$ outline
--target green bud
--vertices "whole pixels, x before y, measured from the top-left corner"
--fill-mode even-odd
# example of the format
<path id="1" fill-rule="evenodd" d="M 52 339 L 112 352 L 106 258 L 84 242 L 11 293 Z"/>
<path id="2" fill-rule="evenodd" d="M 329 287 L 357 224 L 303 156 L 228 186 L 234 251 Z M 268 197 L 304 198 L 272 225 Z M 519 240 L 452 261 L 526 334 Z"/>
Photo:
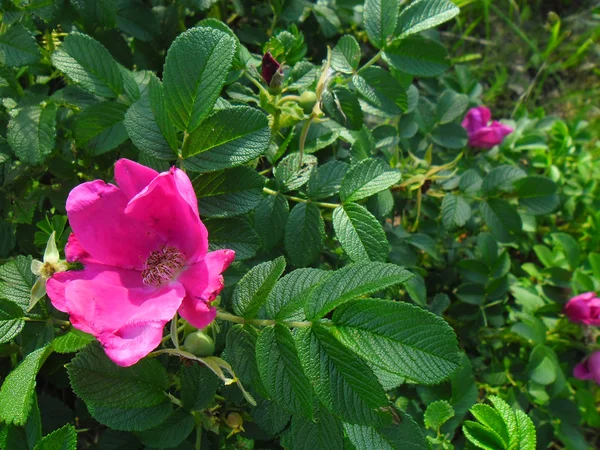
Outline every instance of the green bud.
<path id="1" fill-rule="evenodd" d="M 301 94 L 298 104 L 301 106 L 306 114 L 310 114 L 313 108 L 317 101 L 317 97 L 315 93 L 311 91 L 306 91 Z"/>
<path id="2" fill-rule="evenodd" d="M 185 339 L 184 344 L 184 348 L 191 353 L 197 356 L 204 357 L 213 355 L 215 350 L 215 344 L 212 338 L 203 332 L 201 331 L 197 331 L 188 335 Z"/>

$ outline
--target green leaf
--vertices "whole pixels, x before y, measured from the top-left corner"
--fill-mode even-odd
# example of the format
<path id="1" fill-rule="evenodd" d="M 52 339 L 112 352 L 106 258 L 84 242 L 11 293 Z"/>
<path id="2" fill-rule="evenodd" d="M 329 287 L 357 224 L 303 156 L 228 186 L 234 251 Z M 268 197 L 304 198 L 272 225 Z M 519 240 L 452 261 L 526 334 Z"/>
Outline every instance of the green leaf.
<path id="1" fill-rule="evenodd" d="M 545 345 L 537 345 L 529 355 L 529 362 L 527 368 L 528 374 L 531 380 L 538 384 L 546 386 L 555 382 L 557 378 L 557 372 L 551 351 Z"/>
<path id="2" fill-rule="evenodd" d="M 259 264 L 248 271 L 235 287 L 232 300 L 233 309 L 236 314 L 249 319 L 255 317 L 265 302 L 269 294 L 277 281 L 285 269 L 286 265 L 285 258 L 282 256 L 274 260 Z"/>
<path id="3" fill-rule="evenodd" d="M 0 34 L 0 64 L 8 66 L 19 67 L 34 64 L 41 58 L 41 54 L 34 37 L 29 30 L 20 24 L 15 24 L 7 28 L 4 33 Z"/>
<path id="4" fill-rule="evenodd" d="M 115 26 L 117 15 L 117 0 L 98 0 L 93 2 L 89 2 L 84 0 L 72 0 L 71 3 L 74 8 L 80 15 L 87 27 L 92 28 L 99 27 L 114 28 Z"/>
<path id="5" fill-rule="evenodd" d="M 251 408 L 249 412 L 256 423 L 260 428 L 273 437 L 278 436 L 290 421 L 291 416 L 287 410 L 283 408 L 277 403 L 259 398 L 255 407 Z"/>
<path id="6" fill-rule="evenodd" d="M 51 58 L 54 65 L 72 81 L 93 94 L 107 98 L 115 98 L 123 92 L 123 78 L 119 66 L 104 46 L 89 36 L 76 32 L 67 35 L 62 45 L 53 53 Z"/>
<path id="7" fill-rule="evenodd" d="M 279 192 L 286 192 L 298 189 L 308 182 L 310 176 L 313 170 L 318 163 L 317 158 L 312 155 L 300 155 L 300 153 L 292 153 L 282 159 L 274 170 L 274 174 L 277 184 Z"/>
<path id="8" fill-rule="evenodd" d="M 300 321 L 305 318 L 303 308 L 305 302 L 312 289 L 320 282 L 332 274 L 330 271 L 308 268 L 294 270 L 279 280 L 271 292 L 267 300 L 266 306 L 266 310 L 269 317 L 282 321 Z"/>
<path id="9" fill-rule="evenodd" d="M 313 200 L 319 200 L 330 197 L 338 193 L 341 185 L 341 182 L 349 168 L 348 164 L 341 161 L 334 160 L 317 167 L 313 170 L 309 179 L 307 187 L 307 196 Z"/>
<path id="10" fill-rule="evenodd" d="M 190 133 L 194 131 L 210 113 L 213 108 L 223 86 L 232 63 L 236 44 L 234 39 L 226 33 L 213 28 L 197 27 L 188 30 L 178 36 L 168 50 L 165 62 L 163 80 L 165 97 L 168 111 L 177 127 Z M 240 127 L 245 122 L 237 121 L 229 123 L 235 128 Z"/>
<path id="11" fill-rule="evenodd" d="M 318 207 L 312 203 L 299 203 L 294 206 L 289 215 L 286 225 L 284 240 L 285 248 L 290 260 L 295 266 L 300 267 L 306 266 L 314 262 L 319 256 L 325 235 L 324 222 Z"/>
<path id="12" fill-rule="evenodd" d="M 140 441 L 146 446 L 159 449 L 170 449 L 176 447 L 184 441 L 191 433 L 195 426 L 195 422 L 194 418 L 189 412 L 179 409 L 171 414 L 164 422 L 157 426 L 137 434 Z"/>
<path id="13" fill-rule="evenodd" d="M 421 429 L 408 413 L 398 412 L 399 416 L 399 423 L 382 427 L 370 427 L 359 425 L 343 424 L 350 441 L 357 450 L 428 450 L 429 448 Z"/>
<path id="14" fill-rule="evenodd" d="M 298 329 L 296 336 L 297 349 L 305 372 L 311 383 L 319 400 L 333 413 L 349 423 L 371 424 L 382 423 L 385 416 L 383 412 L 378 410 L 388 404 L 385 393 L 368 365 L 352 351 L 342 346 L 326 328 L 314 323 L 311 328 Z"/>
<path id="15" fill-rule="evenodd" d="M 364 119 L 362 110 L 358 99 L 352 91 L 345 87 L 337 86 L 330 90 L 326 90 L 323 94 L 321 101 L 322 108 L 328 116 L 344 127 L 350 130 L 359 130 L 363 125 Z"/>
<path id="16" fill-rule="evenodd" d="M 151 101 L 151 94 L 146 92 L 128 109 L 124 119 L 124 125 L 129 137 L 136 147 L 143 153 L 154 158 L 170 161 L 176 158 L 176 154 L 163 133 L 153 112 Z"/>
<path id="17" fill-rule="evenodd" d="M 45 346 L 28 354 L 20 364 L 7 375 L 0 390 L 0 421 L 9 424 L 23 426 L 26 422 L 32 407 L 33 399 L 35 394 L 36 378 L 38 371 L 46 359 L 52 351 L 52 346 Z"/>
<path id="18" fill-rule="evenodd" d="M 203 121 L 189 137 L 189 141 L 183 150 L 184 163 L 186 167 L 195 172 L 207 172 L 225 169 L 243 164 L 262 155 L 266 150 L 269 144 L 271 136 L 267 118 L 261 111 L 245 106 L 234 107 L 218 110 Z"/>
<path id="19" fill-rule="evenodd" d="M 528 214 L 537 215 L 547 214 L 553 211 L 559 204 L 559 198 L 556 193 L 557 187 L 555 183 L 549 178 L 540 176 L 529 176 L 518 180 L 515 184 L 520 205 L 523 206 Z"/>
<path id="20" fill-rule="evenodd" d="M 34 450 L 76 450 L 77 446 L 77 433 L 75 428 L 72 424 L 67 424 L 44 437 L 35 445 Z"/>
<path id="21" fill-rule="evenodd" d="M 118 1 L 118 14 L 116 18 L 116 25 L 122 31 L 144 42 L 149 42 L 158 34 L 160 29 L 157 17 L 160 14 L 154 15 L 151 6 L 140 1 Z M 161 20 L 173 20 L 165 18 Z"/>
<path id="22" fill-rule="evenodd" d="M 381 48 L 385 46 L 388 36 L 392 35 L 395 31 L 398 18 L 399 0 L 366 0 L 364 6 L 363 21 L 369 39 L 376 48 Z"/>
<path id="23" fill-rule="evenodd" d="M 113 408 L 87 405 L 90 413 L 97 421 L 115 430 L 124 431 L 143 431 L 154 427 L 165 421 L 172 414 L 172 404 L 169 402 L 157 404 L 156 406 L 133 408 L 121 408 L 117 407 Z"/>
<path id="24" fill-rule="evenodd" d="M 181 399 L 184 407 L 190 410 L 195 410 L 199 411 L 209 406 L 212 402 L 219 386 L 222 384 L 218 377 L 207 367 L 199 364 L 189 365 L 190 366 L 183 365 L 180 370 L 179 375 L 181 386 Z"/>
<path id="25" fill-rule="evenodd" d="M 486 450 L 503 450 L 506 448 L 500 437 L 498 436 L 496 432 L 485 426 L 473 421 L 465 421 L 462 428 L 465 437 L 473 444 L 477 447 Z"/>
<path id="26" fill-rule="evenodd" d="M 407 38 L 394 40 L 385 50 L 383 54 L 383 58 L 388 64 L 401 72 L 420 77 L 433 77 L 441 75 L 447 70 L 450 65 L 446 48 L 439 42 L 424 38 L 420 36 L 412 36 Z"/>
<path id="27" fill-rule="evenodd" d="M 312 291 L 304 306 L 307 317 L 311 320 L 323 317 L 333 309 L 355 298 L 365 296 L 406 281 L 413 277 L 411 273 L 403 268 L 394 264 L 378 262 L 361 262 L 349 265 L 337 270 L 323 282 Z"/>
<path id="28" fill-rule="evenodd" d="M 299 412 L 308 417 L 312 416 L 313 395 L 310 383 L 303 372 L 302 367 L 295 346 L 294 339 L 289 328 L 279 325 L 263 329 L 256 342 L 256 357 L 258 364 L 258 369 L 264 386 L 272 399 L 291 412 Z"/>
<path id="29" fill-rule="evenodd" d="M 18 114 L 10 119 L 7 129 L 7 140 L 14 153 L 20 160 L 26 164 L 34 166 L 42 164 L 50 154 L 54 148 L 56 136 L 56 118 L 57 106 L 53 103 L 47 103 L 42 105 L 28 106 L 21 109 Z"/>
<path id="30" fill-rule="evenodd" d="M 406 110 L 408 106 L 408 101 L 406 92 L 402 86 L 390 73 L 383 69 L 378 67 L 370 67 L 360 70 L 353 78 L 353 83 L 360 96 L 366 100 L 371 105 L 387 114 L 394 115 L 400 114 Z"/>
<path id="31" fill-rule="evenodd" d="M 226 341 L 226 348 L 224 357 L 232 366 L 238 378 L 244 383 L 256 383 L 260 381 L 260 376 L 258 370 L 257 362 L 255 357 L 256 353 L 256 342 L 258 335 L 257 331 L 253 326 L 234 325 L 227 334 Z"/>
<path id="32" fill-rule="evenodd" d="M 439 98 L 436 109 L 436 114 L 438 123 L 443 124 L 451 122 L 457 118 L 461 117 L 465 111 L 469 103 L 469 99 L 467 95 L 458 93 L 451 90 L 445 90 Z"/>
<path id="33" fill-rule="evenodd" d="M 504 444 L 503 448 L 507 448 L 509 441 L 509 433 L 506 424 L 500 414 L 493 408 L 484 404 L 477 404 L 472 407 L 470 411 L 473 415 L 481 424 L 494 431 Z"/>
<path id="34" fill-rule="evenodd" d="M 451 327 L 441 318 L 421 308 L 410 304 L 377 299 L 359 299 L 345 304 L 334 312 L 333 321 L 336 327 L 336 335 L 344 345 L 355 350 L 357 354 L 367 361 L 393 373 L 423 384 L 435 384 L 446 378 L 458 367 L 459 357 L 456 337 Z"/>
<path id="35" fill-rule="evenodd" d="M 398 19 L 398 23 L 396 29 L 396 35 L 403 37 L 418 33 L 437 26 L 451 19 L 459 14 L 460 10 L 452 1 L 446 0 L 418 0 L 411 3 L 410 5 L 403 9 Z"/>
<path id="36" fill-rule="evenodd" d="M 453 417 L 455 413 L 452 405 L 448 402 L 444 400 L 439 400 L 429 404 L 424 414 L 424 423 L 426 427 L 435 430 L 439 430 L 439 428 L 451 418 Z"/>
<path id="37" fill-rule="evenodd" d="M 437 126 L 436 125 L 431 134 L 431 138 L 433 142 L 445 148 L 454 149 L 461 149 L 465 147 L 468 141 L 468 136 L 466 130 L 461 125 L 454 123 L 449 123 Z"/>
<path id="38" fill-rule="evenodd" d="M 205 220 L 204 222 L 209 232 L 209 249 L 212 251 L 222 249 L 230 249 L 236 251 L 236 261 L 252 258 L 260 247 L 260 239 L 254 230 L 246 220 L 238 218 L 224 219 L 213 219 Z"/>
<path id="39" fill-rule="evenodd" d="M 498 198 L 493 198 L 486 201 L 482 201 L 479 206 L 482 215 L 485 222 L 496 239 L 501 242 L 511 242 L 516 234 L 520 232 L 522 228 L 522 221 L 516 209 L 506 201 Z"/>
<path id="40" fill-rule="evenodd" d="M 518 439 L 515 439 L 516 446 L 513 448 L 517 448 L 520 450 L 536 450 L 536 430 L 532 421 L 522 410 L 516 410 L 515 413 Z"/>
<path id="41" fill-rule="evenodd" d="M 444 227 L 448 230 L 452 230 L 458 227 L 462 227 L 471 217 L 471 209 L 469 203 L 463 197 L 449 193 L 450 194 L 445 195 L 443 199 L 441 208 L 442 220 Z"/>
<path id="42" fill-rule="evenodd" d="M 90 106 L 77 115 L 75 122 L 75 135 L 78 146 L 86 146 L 91 150 L 91 154 L 95 156 L 99 155 L 116 148 L 128 138 L 128 134 L 123 121 L 128 108 L 127 105 L 110 101 L 106 101 Z"/>
<path id="43" fill-rule="evenodd" d="M 374 158 L 369 158 L 359 162 L 353 166 L 349 170 L 342 180 L 340 188 L 340 196 L 343 202 L 353 202 L 371 196 L 392 186 L 401 180 L 401 175 L 399 171 L 395 169 L 391 169 L 384 161 Z"/>
<path id="44" fill-rule="evenodd" d="M 254 218 L 254 224 L 255 228 L 259 234 L 262 242 L 262 246 L 267 250 L 273 248 L 282 238 L 285 231 L 285 227 L 289 213 L 289 205 L 287 200 L 282 194 L 276 195 L 268 195 L 264 197 L 255 209 Z"/>
<path id="45" fill-rule="evenodd" d="M 373 215 L 365 208 L 355 203 L 346 203 L 334 209 L 333 216 L 333 224 L 336 235 L 343 249 L 353 261 L 386 261 L 390 250 L 388 241 L 381 225 Z"/>
<path id="46" fill-rule="evenodd" d="M 361 55 L 361 51 L 358 43 L 354 37 L 350 35 L 344 35 L 338 42 L 332 51 L 331 67 L 338 72 L 350 74 L 356 71 L 360 62 Z"/>
<path id="47" fill-rule="evenodd" d="M 239 167 L 229 170 L 203 174 L 193 180 L 193 186 L 198 198 L 201 217 L 222 218 L 232 217 L 248 213 L 256 208 L 263 198 L 263 187 L 266 180 L 254 170 L 248 167 Z"/>
<path id="48" fill-rule="evenodd" d="M 29 306 L 31 294 L 31 289 L 37 279 L 30 269 L 32 258 L 20 255 L 0 267 L 0 297 L 4 298 L 19 305 L 25 314 Z"/>
<path id="49" fill-rule="evenodd" d="M 24 324 L 23 310 L 17 304 L 4 299 L 0 299 L 0 344 L 2 344 L 10 341 L 18 335 L 23 328 Z"/>
<path id="50" fill-rule="evenodd" d="M 486 194 L 492 194 L 498 191 L 512 191 L 516 181 L 526 176 L 526 173 L 521 169 L 517 167 L 506 165 L 493 168 L 485 177 L 483 181 L 483 189 Z"/>
<path id="51" fill-rule="evenodd" d="M 293 415 L 291 425 L 291 433 L 294 450 L 344 450 L 344 440 L 342 424 L 339 420 L 327 412 L 324 408 L 320 408 L 313 421 L 300 415 Z"/>
<path id="52" fill-rule="evenodd" d="M 168 401 L 165 391 L 168 387 L 168 377 L 166 371 L 156 359 L 144 359 L 130 367 L 122 367 L 118 366 L 108 358 L 100 345 L 91 344 L 77 354 L 67 366 L 67 370 L 74 392 L 85 401 L 88 407 L 99 407 L 125 409 L 142 408 L 159 405 Z"/>
<path id="53" fill-rule="evenodd" d="M 54 351 L 58 353 L 73 353 L 81 349 L 95 340 L 94 336 L 73 328 L 70 328 L 68 332 L 54 339 L 53 344 Z"/>
<path id="54" fill-rule="evenodd" d="M 561 232 L 556 232 L 551 234 L 552 239 L 563 252 L 572 271 L 579 267 L 580 259 L 580 253 L 579 246 L 576 240 L 569 234 Z"/>

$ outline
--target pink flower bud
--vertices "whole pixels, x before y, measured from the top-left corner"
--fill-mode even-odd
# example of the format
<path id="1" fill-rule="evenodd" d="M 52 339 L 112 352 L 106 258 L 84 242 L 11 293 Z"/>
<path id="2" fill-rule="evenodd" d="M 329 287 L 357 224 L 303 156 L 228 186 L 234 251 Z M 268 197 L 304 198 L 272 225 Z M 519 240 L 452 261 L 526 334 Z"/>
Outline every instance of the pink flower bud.
<path id="1" fill-rule="evenodd" d="M 490 110 L 483 106 L 469 109 L 462 123 L 468 134 L 469 138 L 469 145 L 475 147 L 489 149 L 496 145 L 498 145 L 503 141 L 504 137 L 513 132 L 512 128 L 494 120 L 490 125 L 491 115 Z"/>
<path id="2" fill-rule="evenodd" d="M 575 366 L 574 373 L 573 373 L 576 378 L 583 380 L 592 380 L 600 385 L 600 351 L 596 351 L 586 358 L 585 360 Z"/>
<path id="3" fill-rule="evenodd" d="M 582 323 L 586 325 L 600 326 L 600 298 L 598 298 L 594 292 L 587 292 L 572 298 L 566 305 L 564 309 L 565 314 L 573 323 Z"/>

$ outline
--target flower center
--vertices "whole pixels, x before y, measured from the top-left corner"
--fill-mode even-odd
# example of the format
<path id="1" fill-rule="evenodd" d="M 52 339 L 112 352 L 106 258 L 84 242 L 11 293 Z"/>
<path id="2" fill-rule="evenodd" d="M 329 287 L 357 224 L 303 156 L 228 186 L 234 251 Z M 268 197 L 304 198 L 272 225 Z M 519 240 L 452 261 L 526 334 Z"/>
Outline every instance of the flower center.
<path id="1" fill-rule="evenodd" d="M 142 272 L 142 279 L 145 284 L 153 286 L 158 286 L 173 279 L 177 271 L 184 265 L 185 261 L 184 255 L 174 247 L 170 246 L 164 246 L 159 250 L 155 251 L 150 254 L 146 261 L 144 270 Z"/>

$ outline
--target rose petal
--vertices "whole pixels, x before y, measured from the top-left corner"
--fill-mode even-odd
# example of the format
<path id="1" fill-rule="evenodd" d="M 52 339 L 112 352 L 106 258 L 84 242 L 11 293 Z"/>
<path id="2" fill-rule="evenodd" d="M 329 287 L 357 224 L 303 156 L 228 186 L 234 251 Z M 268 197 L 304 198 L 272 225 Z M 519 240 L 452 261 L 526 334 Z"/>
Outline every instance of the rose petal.
<path id="1" fill-rule="evenodd" d="M 147 355 L 160 345 L 163 333 L 165 322 L 159 321 L 149 321 L 137 324 L 127 324 L 112 334 L 109 333 L 98 336 L 98 340 L 103 346 L 108 357 L 113 361 L 120 366 L 127 367 L 136 363 Z"/>
<path id="2" fill-rule="evenodd" d="M 478 129 L 469 137 L 469 144 L 473 147 L 489 149 L 501 143 L 506 135 L 510 134 L 513 130 L 509 127 L 498 122 L 494 122 L 492 125 Z"/>
<path id="3" fill-rule="evenodd" d="M 151 225 L 146 218 L 138 218 L 129 216 L 124 213 L 128 200 L 125 194 L 117 187 L 98 180 L 84 183 L 74 188 L 69 195 L 66 206 L 70 224 L 81 247 L 90 254 L 93 259 L 104 264 L 126 268 L 142 268 L 146 259 L 149 254 L 164 245 L 164 239 Z"/>
<path id="4" fill-rule="evenodd" d="M 577 364 L 574 369 L 573 375 L 577 378 L 582 380 L 586 380 L 591 379 L 591 375 L 587 367 L 587 365 L 585 361 L 584 362 Z"/>
<path id="5" fill-rule="evenodd" d="M 115 180 L 120 188 L 128 199 L 132 198 L 144 189 L 158 174 L 158 172 L 148 167 L 127 159 L 122 158 L 116 162 L 114 172 L 115 176 Z"/>
<path id="6" fill-rule="evenodd" d="M 203 328 L 215 319 L 216 311 L 206 303 L 213 300 L 219 294 L 223 287 L 223 278 L 221 274 L 231 263 L 234 259 L 236 253 L 231 250 L 220 250 L 214 252 L 208 253 L 203 260 L 191 266 L 179 276 L 178 281 L 183 284 L 186 290 L 186 295 L 179 310 L 180 315 L 196 328 Z"/>
<path id="7" fill-rule="evenodd" d="M 491 119 L 491 112 L 487 107 L 483 106 L 479 106 L 471 109 L 468 111 L 461 125 L 466 129 L 469 136 L 476 131 L 481 128 L 486 126 Z"/>
<path id="8" fill-rule="evenodd" d="M 202 259 L 206 253 L 208 246 L 208 233 L 197 212 L 189 203 L 191 195 L 195 198 L 195 194 L 185 191 L 186 197 L 181 195 L 180 189 L 184 184 L 181 180 L 182 174 L 173 170 L 159 174 L 145 189 L 130 200 L 125 210 L 126 215 L 142 223 L 148 224 L 150 228 L 161 236 L 165 244 L 173 246 L 185 254 L 188 262 L 194 263 Z"/>
<path id="9" fill-rule="evenodd" d="M 81 245 L 77 239 L 74 233 L 70 233 L 65 249 L 66 260 L 69 262 L 80 262 L 83 264 L 89 263 L 87 262 L 97 263 L 85 249 Z"/>
<path id="10" fill-rule="evenodd" d="M 600 351 L 596 351 L 588 358 L 587 362 L 587 366 L 589 370 L 591 377 L 596 383 L 600 385 Z"/>
<path id="11" fill-rule="evenodd" d="M 182 198 L 191 206 L 196 216 L 199 216 L 198 205 L 197 197 L 192 184 L 188 176 L 181 170 L 176 168 L 172 168 L 171 171 L 175 179 L 177 189 Z"/>

